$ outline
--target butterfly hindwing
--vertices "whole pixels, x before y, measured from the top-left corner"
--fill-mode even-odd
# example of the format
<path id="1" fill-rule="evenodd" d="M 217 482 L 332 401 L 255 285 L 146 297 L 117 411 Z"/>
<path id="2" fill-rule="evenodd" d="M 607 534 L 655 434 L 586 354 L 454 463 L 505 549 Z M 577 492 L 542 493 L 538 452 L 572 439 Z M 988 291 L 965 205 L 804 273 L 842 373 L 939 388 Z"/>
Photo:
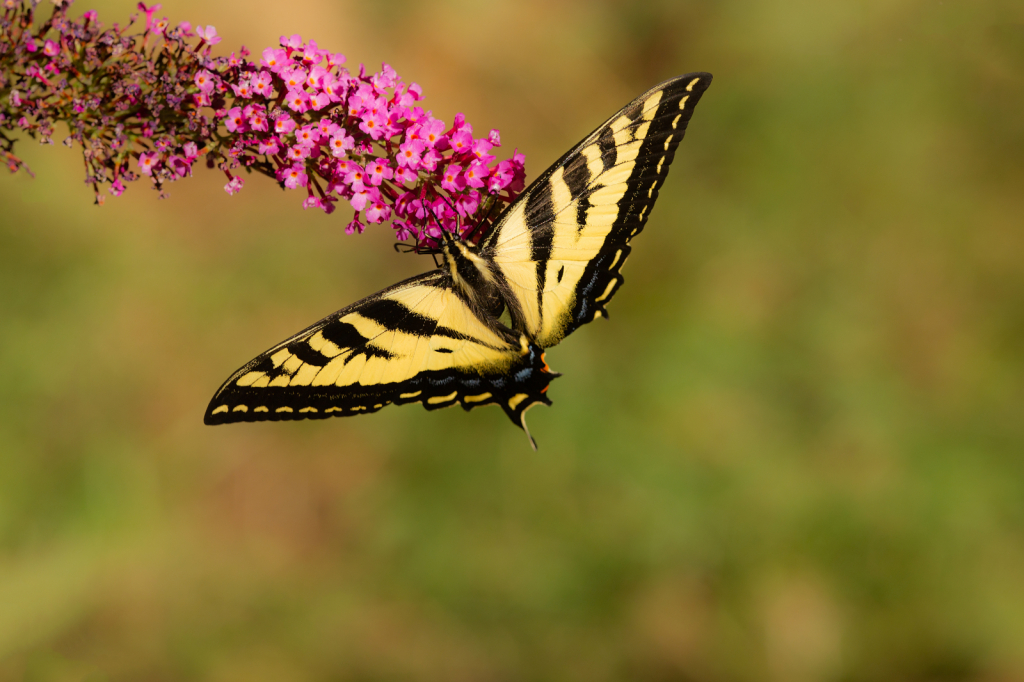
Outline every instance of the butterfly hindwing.
<path id="1" fill-rule="evenodd" d="M 309 419 L 368 413 L 390 404 L 421 402 L 428 410 L 460 404 L 466 409 L 497 402 L 519 426 L 526 409 L 537 402 L 551 404 L 543 393 L 553 376 L 544 362 L 541 348 L 480 318 L 452 287 L 449 275 L 436 270 L 398 284 L 339 311 L 268 350 L 234 373 L 215 395 L 206 412 L 206 424 L 248 421 Z"/>
<path id="2" fill-rule="evenodd" d="M 630 251 L 629 241 L 644 227 L 697 102 L 712 80 L 709 73 L 694 73 L 666 81 L 638 97 L 594 131 L 537 179 L 502 216 L 483 244 L 484 252 L 492 259 L 515 298 L 517 323 L 542 349 L 552 346 L 580 326 L 605 314 L 604 308 L 624 279 L 619 272 Z"/>

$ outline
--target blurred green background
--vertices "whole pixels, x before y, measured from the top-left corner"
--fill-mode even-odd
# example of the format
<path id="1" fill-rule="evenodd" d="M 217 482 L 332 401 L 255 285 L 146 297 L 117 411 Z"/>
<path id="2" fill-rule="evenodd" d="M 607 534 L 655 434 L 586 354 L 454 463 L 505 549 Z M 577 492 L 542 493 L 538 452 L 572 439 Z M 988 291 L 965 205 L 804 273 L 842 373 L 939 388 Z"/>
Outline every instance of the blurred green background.
<path id="1" fill-rule="evenodd" d="M 203 169 L 161 201 L 142 182 L 101 208 L 92 206 L 78 151 L 23 142 L 19 148 L 38 176 L 0 176 L 0 680 L 703 681 L 1024 681 L 1024 5 L 1017 0 L 660 1 L 390 2 L 164 0 L 164 14 L 218 27 L 225 51 L 242 43 L 260 49 L 293 32 L 375 67 L 383 60 L 422 85 L 434 114 L 450 122 L 459 110 L 480 130 L 500 127 L 506 147 L 524 150 L 531 178 L 623 103 L 667 76 L 709 70 L 716 79 L 699 106 L 648 228 L 637 241 L 610 319 L 587 326 L 547 355 L 564 377 L 552 386 L 553 407 L 530 411 L 538 453 L 497 408 L 435 412 L 409 407 L 329 422 L 204 427 L 201 416 L 210 396 L 231 371 L 272 344 L 345 304 L 431 266 L 430 259 L 395 255 L 387 230 L 344 236 L 345 216 L 301 211 L 299 197 L 253 175 L 240 195 L 227 197 L 223 177 Z M 104 22 L 124 21 L 132 2 L 92 0 Z"/>

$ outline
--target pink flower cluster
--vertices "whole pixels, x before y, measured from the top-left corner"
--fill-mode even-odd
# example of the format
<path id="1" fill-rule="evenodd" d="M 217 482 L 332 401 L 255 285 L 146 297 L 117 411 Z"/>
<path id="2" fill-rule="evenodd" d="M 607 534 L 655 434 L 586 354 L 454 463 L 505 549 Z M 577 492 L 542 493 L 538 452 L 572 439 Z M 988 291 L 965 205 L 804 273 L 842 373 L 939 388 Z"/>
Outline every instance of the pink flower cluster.
<path id="1" fill-rule="evenodd" d="M 345 231 L 362 233 L 366 223 L 382 223 L 390 219 L 400 241 L 411 237 L 424 244 L 439 236 L 441 228 L 464 235 L 476 230 L 481 207 L 490 210 L 497 201 L 511 201 L 523 188 L 525 173 L 521 153 L 499 163 L 490 151 L 501 144 L 496 129 L 483 138 L 473 138 L 473 127 L 459 114 L 450 128 L 419 105 L 423 90 L 415 83 L 406 84 L 387 63 L 380 71 L 369 75 L 362 66 L 356 76 L 343 66 L 346 58 L 296 36 L 281 38 L 281 47 L 264 49 L 259 65 L 245 62 L 227 79 L 205 70 L 197 74 L 197 104 L 207 104 L 211 95 L 233 96 L 235 105 L 224 113 L 224 127 L 237 138 L 232 153 L 245 166 L 259 159 L 271 162 L 278 180 L 288 189 L 306 189 L 305 206 L 332 212 L 339 200 L 347 201 L 355 213 Z"/>
<path id="2" fill-rule="evenodd" d="M 0 147 L 13 171 L 21 165 L 5 132 L 17 129 L 48 143 L 55 120 L 69 123 L 72 140 L 84 145 L 88 181 L 97 189 L 107 183 L 115 197 L 142 174 L 157 187 L 189 175 L 199 158 L 228 175 L 227 192 L 234 195 L 244 186 L 238 168 L 271 176 L 287 189 L 305 189 L 304 207 L 332 212 L 341 200 L 354 211 L 345 231 L 362 233 L 367 223 L 391 222 L 399 240 L 414 239 L 418 247 L 435 246 L 441 228 L 475 240 L 485 233 L 496 207 L 514 200 L 524 187 L 525 172 L 522 154 L 500 161 L 490 152 L 501 145 L 497 129 L 475 139 L 472 126 L 459 113 L 450 127 L 421 106 L 422 90 L 416 83 L 406 83 L 386 63 L 379 72 L 353 74 L 344 66 L 345 58 L 299 36 L 281 37 L 280 46 L 265 49 L 258 64 L 248 60 L 245 47 L 227 57 L 211 57 L 211 47 L 221 40 L 212 26 L 192 28 L 186 21 L 171 29 L 167 19 L 155 17 L 161 5 L 138 4 L 145 17 L 145 31 L 128 36 L 128 26 L 102 30 L 94 11 L 75 21 L 67 20 L 68 1 L 57 0 L 54 15 L 34 29 L 36 4 L 30 0 L 3 0 L 4 13 L 0 19 L 0 92 L 10 90 L 5 102 L 0 99 Z"/>

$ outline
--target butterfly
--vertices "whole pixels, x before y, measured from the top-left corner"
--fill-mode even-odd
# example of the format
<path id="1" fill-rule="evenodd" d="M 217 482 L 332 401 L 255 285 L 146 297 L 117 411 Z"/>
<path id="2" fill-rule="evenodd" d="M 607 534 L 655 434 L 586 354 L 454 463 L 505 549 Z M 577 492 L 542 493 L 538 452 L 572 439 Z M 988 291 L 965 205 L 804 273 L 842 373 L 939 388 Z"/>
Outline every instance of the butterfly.
<path id="1" fill-rule="evenodd" d="M 231 375 L 216 393 L 205 413 L 206 425 L 245 421 L 317 419 L 374 412 L 390 404 L 421 403 L 428 411 L 459 404 L 465 409 L 497 403 L 537 448 L 525 422 L 525 411 L 537 404 L 552 405 L 546 394 L 550 381 L 560 375 L 548 368 L 544 353 L 582 325 L 607 315 L 605 307 L 624 281 L 620 271 L 631 251 L 630 240 L 644 228 L 697 103 L 712 81 L 710 73 L 692 73 L 665 81 L 630 102 L 555 162 L 504 210 L 478 244 L 467 243 L 442 230 L 439 268 L 400 282 L 334 313 L 267 350 Z"/>

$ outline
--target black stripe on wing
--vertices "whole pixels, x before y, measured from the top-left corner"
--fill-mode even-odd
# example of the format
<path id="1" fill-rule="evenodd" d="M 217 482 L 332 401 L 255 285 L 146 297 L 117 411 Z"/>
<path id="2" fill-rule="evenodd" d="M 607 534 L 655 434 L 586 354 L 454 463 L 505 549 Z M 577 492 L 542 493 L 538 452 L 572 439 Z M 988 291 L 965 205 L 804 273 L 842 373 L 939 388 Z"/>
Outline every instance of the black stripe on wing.
<path id="1" fill-rule="evenodd" d="M 542 309 L 547 264 L 549 260 L 554 238 L 554 225 L 555 215 L 551 183 L 546 183 L 528 195 L 525 208 L 525 216 L 526 224 L 530 227 L 531 249 L 531 260 L 536 263 L 537 291 L 537 307 Z"/>

